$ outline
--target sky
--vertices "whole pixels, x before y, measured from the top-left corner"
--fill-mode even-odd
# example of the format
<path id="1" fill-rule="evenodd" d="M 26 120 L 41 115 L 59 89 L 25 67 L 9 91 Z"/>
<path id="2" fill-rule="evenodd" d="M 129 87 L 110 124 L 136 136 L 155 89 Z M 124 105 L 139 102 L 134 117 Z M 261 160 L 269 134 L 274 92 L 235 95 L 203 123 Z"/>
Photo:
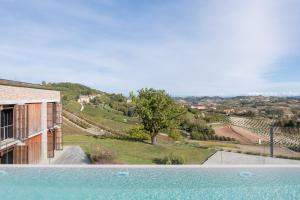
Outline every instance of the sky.
<path id="1" fill-rule="evenodd" d="M 77 82 L 103 91 L 127 94 L 144 87 L 163 89 L 173 96 L 224 96 L 260 94 L 267 95 L 300 95 L 300 1 L 294 0 L 140 0 L 0 0 L 0 78 L 34 83 L 49 82 Z"/>

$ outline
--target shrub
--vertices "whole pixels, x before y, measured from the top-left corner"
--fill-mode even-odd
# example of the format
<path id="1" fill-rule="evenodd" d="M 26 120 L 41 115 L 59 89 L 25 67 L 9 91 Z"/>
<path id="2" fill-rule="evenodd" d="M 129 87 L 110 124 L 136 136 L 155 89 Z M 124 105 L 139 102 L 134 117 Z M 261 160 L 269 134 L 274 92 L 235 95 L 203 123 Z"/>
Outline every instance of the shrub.
<path id="1" fill-rule="evenodd" d="M 169 137 L 176 141 L 179 141 L 182 137 L 182 136 L 179 130 L 175 129 L 177 130 L 171 130 L 169 134 Z"/>
<path id="2" fill-rule="evenodd" d="M 191 133 L 192 132 L 199 132 L 206 135 L 211 135 L 215 133 L 214 129 L 211 128 L 213 127 L 207 126 L 206 122 L 200 119 L 195 119 L 193 120 L 189 119 L 185 119 L 181 124 L 182 129 L 183 129 Z"/>
<path id="3" fill-rule="evenodd" d="M 204 135 L 203 134 L 199 132 L 193 131 L 190 135 L 191 139 L 198 140 L 203 140 L 204 139 Z"/>
<path id="4" fill-rule="evenodd" d="M 140 127 L 136 128 L 133 128 L 128 131 L 128 139 L 136 141 L 140 141 L 149 140 L 150 138 L 150 136 L 147 131 Z"/>
<path id="5" fill-rule="evenodd" d="M 214 134 L 213 136 L 212 134 L 212 140 L 218 140 L 218 136 Z"/>
<path id="6" fill-rule="evenodd" d="M 191 137 L 191 139 L 200 140 L 205 140 L 212 139 L 214 134 L 215 134 L 214 130 L 210 127 L 205 125 L 199 124 L 196 125 L 198 126 L 193 127 L 193 130 L 190 135 Z"/>
<path id="7" fill-rule="evenodd" d="M 90 157 L 92 163 L 100 164 L 104 164 L 113 163 L 114 159 L 115 161 L 116 156 L 113 152 L 104 148 L 100 146 L 96 146 L 92 151 Z"/>
<path id="8" fill-rule="evenodd" d="M 174 165 L 181 165 L 185 163 L 185 161 L 183 157 L 184 156 L 179 156 L 172 153 L 168 155 L 161 159 L 154 159 L 154 162 L 157 164 Z"/>
<path id="9" fill-rule="evenodd" d="M 289 149 L 296 152 L 300 152 L 300 147 L 298 146 L 291 146 L 287 148 L 289 148 Z"/>

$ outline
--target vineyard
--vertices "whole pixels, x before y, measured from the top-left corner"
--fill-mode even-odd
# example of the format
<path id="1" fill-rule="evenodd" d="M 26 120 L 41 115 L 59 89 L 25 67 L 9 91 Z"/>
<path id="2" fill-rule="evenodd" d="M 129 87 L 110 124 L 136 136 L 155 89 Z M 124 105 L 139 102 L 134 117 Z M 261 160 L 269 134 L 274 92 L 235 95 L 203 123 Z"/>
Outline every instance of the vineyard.
<path id="1" fill-rule="evenodd" d="M 300 128 L 282 127 L 276 126 L 276 122 L 275 120 L 267 119 L 254 119 L 239 117 L 229 117 L 226 119 L 226 123 L 231 126 L 235 127 L 239 127 L 247 130 L 258 135 L 264 142 L 269 142 L 270 133 L 271 127 L 273 127 L 274 139 L 274 143 L 277 145 L 281 145 L 286 146 L 292 149 L 300 149 Z"/>

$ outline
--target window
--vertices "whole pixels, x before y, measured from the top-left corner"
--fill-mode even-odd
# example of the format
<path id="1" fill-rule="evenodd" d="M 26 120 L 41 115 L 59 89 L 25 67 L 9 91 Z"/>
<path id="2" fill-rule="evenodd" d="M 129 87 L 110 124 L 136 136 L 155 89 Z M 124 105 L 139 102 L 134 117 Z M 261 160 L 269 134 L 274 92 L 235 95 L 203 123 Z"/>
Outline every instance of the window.
<path id="1" fill-rule="evenodd" d="M 2 164 L 13 164 L 13 150 L 10 150 L 6 152 L 2 155 L 1 160 L 0 164 L 1 163 Z"/>
<path id="2" fill-rule="evenodd" d="M 10 109 L 5 109 L 1 111 L 1 121 L 0 125 L 1 139 L 2 140 L 9 138 L 13 138 L 13 110 L 12 108 Z"/>

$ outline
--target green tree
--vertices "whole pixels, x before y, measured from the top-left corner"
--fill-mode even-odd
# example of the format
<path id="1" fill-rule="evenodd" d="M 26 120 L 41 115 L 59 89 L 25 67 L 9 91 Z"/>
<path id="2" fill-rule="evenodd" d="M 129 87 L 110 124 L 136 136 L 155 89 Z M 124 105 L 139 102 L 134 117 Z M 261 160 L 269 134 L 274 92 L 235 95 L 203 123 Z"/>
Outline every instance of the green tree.
<path id="1" fill-rule="evenodd" d="M 151 139 L 151 144 L 155 145 L 157 142 L 157 135 L 162 129 L 175 128 L 178 126 L 182 115 L 185 113 L 185 109 L 178 105 L 165 91 L 145 88 L 139 90 L 137 96 L 131 94 L 132 100 L 136 107 L 136 112 L 139 116 L 141 118 L 144 129 L 148 131 L 150 135 Z"/>

